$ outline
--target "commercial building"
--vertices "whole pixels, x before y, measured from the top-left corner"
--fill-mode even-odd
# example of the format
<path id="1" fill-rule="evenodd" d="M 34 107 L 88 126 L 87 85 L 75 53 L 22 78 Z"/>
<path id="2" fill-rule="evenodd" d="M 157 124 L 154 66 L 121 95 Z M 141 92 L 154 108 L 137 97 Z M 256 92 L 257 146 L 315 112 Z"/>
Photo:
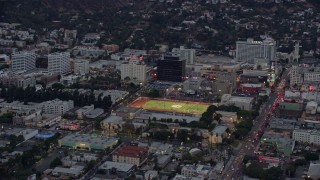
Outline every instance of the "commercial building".
<path id="1" fill-rule="evenodd" d="M 320 145 L 320 131 L 316 130 L 310 130 L 298 129 L 294 129 L 292 135 L 293 140 L 300 142 L 312 144 L 316 145 Z"/>
<path id="2" fill-rule="evenodd" d="M 31 87 L 36 85 L 36 78 L 33 76 L 24 76 L 11 73 L 7 73 L 9 74 L 4 74 L 4 75 L 0 77 L 0 82 L 3 86 L 8 87 L 13 86 L 25 88 L 29 86 Z"/>
<path id="3" fill-rule="evenodd" d="M 85 149 L 90 151 L 93 150 L 104 150 L 108 148 L 112 148 L 112 146 L 116 145 L 118 141 L 118 139 L 116 138 L 104 136 L 99 136 L 87 134 L 75 134 L 75 133 L 66 136 L 58 141 L 60 147 L 69 147 L 75 149 Z"/>
<path id="4" fill-rule="evenodd" d="M 248 41 L 237 41 L 236 44 L 236 60 L 240 62 L 254 63 L 256 58 L 265 59 L 270 60 L 268 61 L 273 61 L 275 60 L 276 50 L 276 42 L 272 39 L 270 38 L 263 41 L 254 41 L 254 40 L 250 38 L 246 40 Z"/>
<path id="5" fill-rule="evenodd" d="M 178 59 L 180 58 L 176 56 L 164 56 L 164 58 L 160 60 L 157 61 L 157 79 L 161 81 L 184 82 L 186 74 L 185 73 L 186 64 L 185 60 Z"/>
<path id="6" fill-rule="evenodd" d="M 148 69 L 147 66 L 142 60 L 138 59 L 130 59 L 130 60 L 122 62 L 121 67 L 121 80 L 127 80 L 131 81 L 135 83 L 140 83 L 144 84 L 148 79 L 149 77 L 147 74 Z"/>
<path id="7" fill-rule="evenodd" d="M 103 49 L 107 51 L 109 53 L 115 53 L 119 51 L 119 45 L 113 44 L 106 44 L 108 45 L 103 45 Z"/>
<path id="8" fill-rule="evenodd" d="M 147 159 L 148 153 L 148 148 L 146 147 L 142 147 L 126 145 L 122 147 L 121 147 L 114 152 L 112 156 L 112 161 L 115 162 L 125 163 L 132 164 L 139 166 L 143 164 Z"/>
<path id="9" fill-rule="evenodd" d="M 228 127 L 233 126 L 234 126 L 234 124 L 238 121 L 238 117 L 236 112 L 219 111 L 216 111 L 216 114 L 218 114 L 222 115 L 221 119 L 222 123 L 224 123 L 228 125 Z"/>
<path id="10" fill-rule="evenodd" d="M 32 129 L 18 128 L 14 128 L 10 130 L 6 130 L 5 133 L 5 134 L 10 135 L 14 135 L 18 137 L 18 136 L 22 135 L 24 139 L 24 140 L 28 140 L 34 137 L 38 134 L 38 130 L 36 129 Z"/>
<path id="11" fill-rule="evenodd" d="M 122 126 L 124 123 L 123 118 L 119 116 L 114 116 L 112 115 L 102 121 L 101 124 L 101 128 L 103 129 L 103 133 L 109 136 L 113 136 L 117 135 L 118 132 L 122 131 Z"/>
<path id="12" fill-rule="evenodd" d="M 226 126 L 222 126 L 218 125 L 220 126 L 216 126 L 212 131 L 209 137 L 209 142 L 212 143 L 216 144 L 217 143 L 222 143 L 224 138 L 228 137 L 227 136 L 227 131 L 228 127 Z"/>
<path id="13" fill-rule="evenodd" d="M 181 170 L 181 175 L 187 177 L 200 177 L 208 179 L 210 176 L 214 168 L 208 165 L 192 165 L 186 164 L 188 165 L 183 166 Z"/>
<path id="14" fill-rule="evenodd" d="M 81 56 L 91 58 L 95 58 L 104 54 L 105 52 L 105 50 L 101 49 L 97 48 L 99 47 L 87 46 L 77 46 L 72 49 L 72 54 L 75 56 Z"/>
<path id="15" fill-rule="evenodd" d="M 320 67 L 302 67 L 295 65 L 293 65 L 290 72 L 290 85 L 293 86 L 297 85 L 301 85 L 304 83 L 320 82 Z"/>
<path id="16" fill-rule="evenodd" d="M 60 167 L 55 167 L 52 171 L 52 176 L 60 177 L 61 176 L 66 176 L 70 178 L 80 178 L 78 177 L 82 174 L 85 167 L 83 166 L 78 165 L 74 165 L 74 166 L 68 168 Z"/>
<path id="17" fill-rule="evenodd" d="M 310 162 L 309 168 L 307 174 L 308 179 L 320 179 L 320 161 L 313 161 L 315 162 Z"/>
<path id="18" fill-rule="evenodd" d="M 35 69 L 36 65 L 36 54 L 32 52 L 29 52 L 24 51 L 20 52 L 17 52 L 12 54 L 12 58 L 11 60 L 12 62 L 11 67 L 12 71 L 27 71 Z"/>
<path id="19" fill-rule="evenodd" d="M 48 101 L 44 102 L 43 105 L 43 112 L 49 114 L 59 114 L 61 115 L 65 113 L 71 109 L 74 108 L 74 102 L 71 100 L 67 101 L 63 101 L 58 99 L 54 99 L 56 100 Z"/>
<path id="20" fill-rule="evenodd" d="M 243 110 L 251 111 L 252 110 L 252 106 L 254 101 L 254 98 L 252 97 L 247 97 L 233 96 L 230 94 L 223 94 L 221 98 L 221 105 L 233 105 L 238 107 Z"/>
<path id="21" fill-rule="evenodd" d="M 279 103 L 279 116 L 285 118 L 297 118 L 301 117 L 301 115 L 303 111 L 303 104 L 302 102 L 298 102 L 284 101 Z"/>
<path id="22" fill-rule="evenodd" d="M 78 60 L 74 61 L 74 72 L 75 74 L 84 75 L 89 73 L 89 61 L 87 60 Z"/>
<path id="23" fill-rule="evenodd" d="M 100 170 L 104 170 L 108 178 L 109 177 L 118 176 L 115 178 L 127 178 L 133 174 L 135 165 L 134 164 L 122 163 L 109 161 L 105 161 L 98 169 Z"/>
<path id="24" fill-rule="evenodd" d="M 68 52 L 57 52 L 48 55 L 48 71 L 49 73 L 53 73 L 62 74 L 62 75 L 67 73 L 70 72 L 70 53 Z"/>
<path id="25" fill-rule="evenodd" d="M 85 106 L 77 110 L 76 111 L 75 113 L 78 119 L 83 119 L 86 113 L 88 113 L 93 110 L 94 110 L 94 106 L 93 104 L 91 105 Z"/>
<path id="26" fill-rule="evenodd" d="M 186 64 L 194 64 L 195 58 L 195 53 L 196 53 L 195 49 L 185 49 L 184 46 L 180 46 L 180 48 L 174 48 L 173 47 L 172 52 L 178 55 L 179 57 L 179 59 L 186 60 Z"/>

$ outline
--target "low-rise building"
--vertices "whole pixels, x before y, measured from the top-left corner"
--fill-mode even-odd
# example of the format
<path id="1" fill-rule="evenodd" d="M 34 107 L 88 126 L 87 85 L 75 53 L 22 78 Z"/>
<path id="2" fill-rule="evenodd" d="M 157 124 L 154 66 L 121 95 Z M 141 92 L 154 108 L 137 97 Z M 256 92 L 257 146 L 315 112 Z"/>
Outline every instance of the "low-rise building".
<path id="1" fill-rule="evenodd" d="M 84 75 L 89 73 L 89 61 L 87 60 L 78 60 L 74 61 L 74 73 L 80 75 Z"/>
<path id="2" fill-rule="evenodd" d="M 228 137 L 227 136 L 227 131 L 228 127 L 224 126 L 216 126 L 212 131 L 209 137 L 209 142 L 212 143 L 216 144 L 217 143 L 222 143 L 224 138 Z"/>
<path id="3" fill-rule="evenodd" d="M 43 112 L 49 114 L 59 114 L 61 115 L 65 113 L 71 109 L 74 108 L 74 102 L 71 100 L 67 101 L 63 101 L 58 99 L 54 99 L 56 100 L 48 101 L 44 102 L 43 105 Z"/>
<path id="4" fill-rule="evenodd" d="M 94 110 L 94 106 L 93 104 L 91 105 L 85 106 L 77 110 L 76 111 L 75 113 L 78 119 L 83 119 L 86 113 L 90 112 L 90 111 Z"/>
<path id="5" fill-rule="evenodd" d="M 157 175 L 159 175 L 158 171 L 152 170 L 147 170 L 149 171 L 145 172 L 144 177 L 145 180 L 153 180 L 158 178 L 159 176 Z"/>
<path id="6" fill-rule="evenodd" d="M 252 110 L 252 106 L 254 101 L 254 98 L 252 97 L 247 97 L 233 96 L 230 94 L 223 94 L 221 98 L 221 105 L 233 105 L 240 108 L 240 109 L 250 111 Z"/>
<path id="7" fill-rule="evenodd" d="M 104 113 L 104 109 L 100 108 L 95 108 L 95 109 L 90 111 L 85 114 L 86 117 L 90 119 L 92 119 L 96 118 Z"/>
<path id="8" fill-rule="evenodd" d="M 291 102 L 284 101 L 279 103 L 279 113 L 280 117 L 289 118 L 297 118 L 301 117 L 301 115 L 303 111 L 303 103 L 299 102 Z"/>
<path id="9" fill-rule="evenodd" d="M 72 178 L 80 178 L 78 177 L 82 174 L 85 167 L 83 166 L 75 165 L 69 168 L 59 167 L 54 168 L 52 171 L 52 175 L 58 177 L 62 176 L 66 176 Z"/>
<path id="10" fill-rule="evenodd" d="M 107 177 L 111 177 L 116 176 L 115 178 L 120 178 L 122 179 L 127 178 L 133 174 L 135 165 L 134 164 L 124 163 L 108 161 L 106 161 L 97 169 L 102 170 L 104 170 L 107 176 Z"/>
<path id="11" fill-rule="evenodd" d="M 118 132 L 122 131 L 122 126 L 124 123 L 123 118 L 119 116 L 114 116 L 112 115 L 102 121 L 101 123 L 101 127 L 103 130 L 104 134 L 108 135 L 109 136 L 113 136 L 117 135 Z"/>
<path id="12" fill-rule="evenodd" d="M 112 156 L 113 163 L 114 162 L 126 163 L 133 164 L 139 166 L 143 164 L 147 159 L 148 152 L 148 148 L 146 147 L 142 147 L 126 145 L 122 147 L 121 147 L 114 152 Z"/>
<path id="13" fill-rule="evenodd" d="M 218 111 L 216 111 L 216 114 L 218 114 L 222 115 L 221 119 L 222 123 L 225 123 L 229 125 L 227 126 L 232 126 L 234 124 L 238 121 L 238 117 L 236 112 L 219 111 Z"/>
<path id="14" fill-rule="evenodd" d="M 96 136 L 88 134 L 72 134 L 68 135 L 58 141 L 60 147 L 69 147 L 75 149 L 86 149 L 90 151 L 93 150 L 104 150 L 108 148 L 111 148 L 118 143 L 118 139 L 116 138 L 104 136 Z"/>
<path id="15" fill-rule="evenodd" d="M 87 46 L 77 46 L 72 49 L 72 54 L 75 56 L 80 56 L 92 58 L 95 58 L 104 54 L 105 52 L 105 50 L 101 49 L 97 48 L 99 47 Z"/>
<path id="16" fill-rule="evenodd" d="M 316 145 L 320 145 L 320 131 L 316 130 L 309 130 L 299 129 L 295 129 L 292 134 L 293 141 L 294 140 L 300 142 L 312 144 Z"/>
<path id="17" fill-rule="evenodd" d="M 196 177 L 209 178 L 211 173 L 212 173 L 213 168 L 211 166 L 205 165 L 201 165 L 197 164 L 199 165 L 186 165 L 182 167 L 181 171 L 181 175 L 187 177 Z"/>
<path id="18" fill-rule="evenodd" d="M 314 162 L 310 162 L 309 168 L 307 173 L 307 177 L 311 179 L 320 179 L 320 161 L 316 161 Z"/>
<path id="19" fill-rule="evenodd" d="M 38 130 L 36 129 L 30 129 L 18 128 L 14 128 L 10 130 L 7 130 L 6 129 L 5 134 L 10 135 L 14 135 L 18 137 L 18 136 L 22 135 L 24 139 L 24 140 L 28 140 L 34 137 L 38 134 Z"/>

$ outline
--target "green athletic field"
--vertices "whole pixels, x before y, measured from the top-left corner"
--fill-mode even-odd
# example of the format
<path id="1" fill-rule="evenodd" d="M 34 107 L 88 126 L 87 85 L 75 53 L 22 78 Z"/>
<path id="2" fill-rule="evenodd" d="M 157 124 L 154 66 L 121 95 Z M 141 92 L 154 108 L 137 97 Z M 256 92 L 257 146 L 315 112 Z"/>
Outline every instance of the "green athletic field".
<path id="1" fill-rule="evenodd" d="M 142 106 L 143 109 L 150 110 L 156 110 L 161 111 L 174 112 L 190 114 L 201 114 L 206 111 L 209 105 L 207 104 L 194 102 L 190 102 L 176 101 L 178 102 L 167 100 L 156 100 L 150 99 L 143 105 Z"/>

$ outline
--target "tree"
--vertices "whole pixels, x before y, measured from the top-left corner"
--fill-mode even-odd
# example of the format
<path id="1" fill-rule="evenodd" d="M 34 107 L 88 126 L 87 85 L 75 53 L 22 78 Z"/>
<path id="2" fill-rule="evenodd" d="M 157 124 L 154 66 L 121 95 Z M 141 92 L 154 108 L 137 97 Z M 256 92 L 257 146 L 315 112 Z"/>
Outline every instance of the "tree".
<path id="1" fill-rule="evenodd" d="M 304 154 L 304 156 L 305 160 L 310 161 L 314 161 L 319 160 L 319 155 L 315 153 L 312 153 L 308 152 Z"/>
<path id="2" fill-rule="evenodd" d="M 167 139 L 173 138 L 173 134 L 170 132 L 166 130 L 160 130 L 162 131 L 157 131 L 153 134 L 153 138 L 159 140 L 169 140 Z"/>
<path id="3" fill-rule="evenodd" d="M 158 90 L 154 89 L 150 89 L 147 93 L 148 98 L 149 97 L 156 98 L 160 97 L 160 94 Z"/>
<path id="4" fill-rule="evenodd" d="M 51 161 L 50 166 L 52 168 L 59 166 L 63 165 L 62 164 L 62 163 L 61 159 L 57 157 L 56 159 L 55 157 L 55 159 Z"/>
<path id="5" fill-rule="evenodd" d="M 270 169 L 266 170 L 266 173 L 265 171 L 263 179 L 268 180 L 278 180 L 282 179 L 283 172 L 280 167 L 271 167 Z"/>
<path id="6" fill-rule="evenodd" d="M 95 165 L 97 163 L 93 160 L 92 160 L 88 162 L 85 168 L 86 172 L 87 171 L 91 170 Z"/>
<path id="7" fill-rule="evenodd" d="M 286 170 L 286 175 L 289 177 L 293 178 L 295 175 L 296 169 L 294 165 L 289 165 Z"/>
<path id="8" fill-rule="evenodd" d="M 261 179 L 263 176 L 264 171 L 263 170 L 258 164 L 253 163 L 251 164 L 247 167 L 245 168 L 244 173 L 248 176 L 252 178 L 257 178 Z"/>
<path id="9" fill-rule="evenodd" d="M 177 134 L 177 139 L 182 142 L 186 142 L 188 140 L 189 136 L 188 131 L 186 130 L 179 130 Z"/>
<path id="10" fill-rule="evenodd" d="M 63 89 L 66 87 L 62 84 L 58 83 L 54 83 L 52 86 L 52 89 Z"/>

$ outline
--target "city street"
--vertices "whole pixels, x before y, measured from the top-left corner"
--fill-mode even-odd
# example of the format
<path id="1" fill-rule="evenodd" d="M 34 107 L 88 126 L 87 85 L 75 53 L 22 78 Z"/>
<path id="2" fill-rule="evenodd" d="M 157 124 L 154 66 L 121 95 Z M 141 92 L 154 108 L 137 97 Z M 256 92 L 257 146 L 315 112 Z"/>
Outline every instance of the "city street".
<path id="1" fill-rule="evenodd" d="M 281 96 L 290 70 L 286 70 L 281 78 L 281 80 L 274 93 L 271 94 L 268 100 L 262 107 L 260 115 L 254 120 L 254 124 L 248 136 L 244 139 L 243 139 L 239 149 L 235 154 L 235 158 L 229 160 L 232 161 L 227 164 L 219 179 L 224 180 L 231 180 L 240 179 L 242 172 L 242 167 L 243 159 L 245 155 L 254 155 L 254 150 L 259 143 L 260 139 L 260 135 L 257 139 L 257 132 L 259 131 L 263 134 L 266 126 L 269 122 L 272 115 L 275 111 L 277 105 L 282 97 Z"/>

